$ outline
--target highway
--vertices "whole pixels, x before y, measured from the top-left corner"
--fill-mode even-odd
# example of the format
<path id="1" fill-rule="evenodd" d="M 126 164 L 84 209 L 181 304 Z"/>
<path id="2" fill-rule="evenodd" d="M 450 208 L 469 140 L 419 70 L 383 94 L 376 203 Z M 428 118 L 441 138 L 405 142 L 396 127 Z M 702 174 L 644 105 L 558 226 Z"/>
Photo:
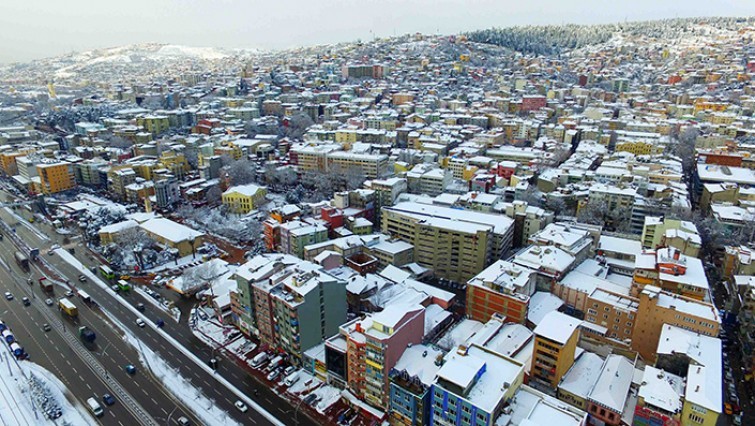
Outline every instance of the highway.
<path id="1" fill-rule="evenodd" d="M 105 411 L 124 425 L 141 423 L 148 424 L 163 424 L 174 423 L 181 415 L 194 419 L 190 411 L 163 389 L 162 385 L 141 368 L 134 377 L 128 375 L 123 367 L 128 364 L 139 366 L 139 354 L 125 342 L 114 326 L 103 320 L 101 314 L 80 300 L 70 299 L 78 306 L 79 314 L 75 321 L 58 311 L 57 304 L 48 307 L 43 301 L 50 296 L 55 303 L 63 294 L 64 289 L 56 288 L 54 295 L 44 293 L 35 280 L 44 274 L 32 263 L 33 286 L 26 284 L 27 273 L 16 264 L 13 257 L 16 248 L 7 241 L 0 249 L 0 258 L 4 263 L 0 268 L 4 290 L 14 294 L 14 300 L 9 301 L 2 299 L 10 315 L 3 315 L 5 322 L 17 333 L 22 333 L 18 338 L 35 361 L 61 377 L 73 394 L 83 402 L 90 396 L 96 396 L 99 401 L 104 393 L 110 393 L 120 401 Z M 97 333 L 97 339 L 92 347 L 86 348 L 77 336 L 79 325 L 87 325 Z M 119 399 L 124 398 L 135 400 L 142 410 L 134 413 L 125 409 L 133 405 Z M 30 297 L 31 305 L 25 308 L 20 300 L 22 296 Z M 42 328 L 43 323 L 51 324 L 52 330 L 46 333 Z M 72 361 L 80 363 L 78 367 L 67 368 Z M 104 370 L 97 372 L 96 364 L 100 364 Z M 37 360 L 37 353 L 44 355 Z"/>
<path id="2" fill-rule="evenodd" d="M 65 276 L 73 284 L 89 293 L 102 309 L 115 317 L 147 346 L 197 387 L 219 407 L 240 423 L 257 425 L 270 424 L 266 418 L 252 409 L 245 413 L 241 413 L 232 405 L 238 398 L 234 392 L 219 383 L 213 374 L 199 368 L 192 359 L 176 349 L 158 332 L 149 327 L 139 328 L 135 322 L 137 317 L 132 310 L 126 308 L 115 298 L 121 298 L 133 306 L 141 302 L 146 306 L 145 316 L 153 320 L 160 318 L 166 322 L 163 330 L 190 352 L 202 360 L 209 361 L 213 356 L 213 350 L 193 335 L 188 325 L 186 315 L 182 316 L 182 320 L 180 324 L 153 307 L 138 294 L 115 295 L 112 291 L 104 289 L 90 281 L 81 284 L 76 280 L 80 272 L 56 255 L 50 256 L 46 253 L 52 244 L 62 242 L 62 237 L 54 233 L 48 225 L 35 223 L 35 228 L 42 229 L 47 238 L 41 238 L 39 230 L 32 230 L 29 223 L 17 223 L 17 218 L 11 215 L 4 209 L 0 209 L 0 218 L 8 223 L 15 223 L 16 234 L 32 247 L 39 247 L 41 256 Z M 228 358 L 218 364 L 218 369 L 215 374 L 219 375 L 261 406 L 284 424 L 313 425 L 322 424 L 309 418 L 303 410 L 296 409 L 285 399 L 272 392 L 268 384 L 259 382 L 257 378 L 249 374 L 244 368 Z M 86 248 L 81 245 L 75 244 L 75 255 L 80 262 L 90 268 L 99 264 L 85 254 Z M 30 216 L 28 212 L 20 209 L 15 213 Z"/>

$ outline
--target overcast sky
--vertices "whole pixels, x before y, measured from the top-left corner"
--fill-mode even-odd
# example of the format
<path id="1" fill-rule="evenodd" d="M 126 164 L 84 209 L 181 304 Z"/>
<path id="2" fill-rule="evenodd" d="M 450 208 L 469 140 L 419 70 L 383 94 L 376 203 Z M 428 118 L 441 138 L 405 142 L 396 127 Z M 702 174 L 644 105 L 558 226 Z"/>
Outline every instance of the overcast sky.
<path id="1" fill-rule="evenodd" d="M 198 0 L 0 0 L 0 63 L 23 61 L 77 51 L 145 42 L 158 42 L 196 46 L 247 47 L 270 49 L 346 41 L 413 32 L 448 34 L 483 28 L 532 24 L 595 23 L 697 16 L 755 16 L 755 0 L 449 0 Z"/>

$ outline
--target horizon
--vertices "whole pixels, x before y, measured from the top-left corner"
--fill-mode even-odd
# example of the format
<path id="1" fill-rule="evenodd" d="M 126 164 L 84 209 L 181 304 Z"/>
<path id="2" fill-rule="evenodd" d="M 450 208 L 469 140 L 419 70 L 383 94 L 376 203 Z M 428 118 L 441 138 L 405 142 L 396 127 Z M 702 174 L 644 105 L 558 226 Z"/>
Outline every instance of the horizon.
<path id="1" fill-rule="evenodd" d="M 88 4 L 82 0 L 59 3 L 51 0 L 39 0 L 32 5 L 18 0 L 7 0 L 6 11 L 0 18 L 0 25 L 4 28 L 0 40 L 4 47 L 0 54 L 0 64 L 22 63 L 79 52 L 148 43 L 229 49 L 257 49 L 263 51 L 276 51 L 302 47 L 343 43 L 417 33 L 446 35 L 497 27 L 553 25 L 590 25 L 683 18 L 742 17 L 755 16 L 755 3 L 733 0 L 714 5 L 700 0 L 691 0 L 681 11 L 674 0 L 641 0 L 617 7 L 599 0 L 572 2 L 541 0 L 504 7 L 491 0 L 480 0 L 472 5 L 459 0 L 419 0 L 409 3 L 393 0 L 380 2 L 367 0 L 358 5 L 338 0 L 326 8 L 310 2 L 287 2 L 258 5 L 237 0 L 223 0 L 209 8 L 202 0 L 164 0 L 157 2 L 138 0 L 130 2 L 127 10 L 115 10 L 108 4 Z"/>

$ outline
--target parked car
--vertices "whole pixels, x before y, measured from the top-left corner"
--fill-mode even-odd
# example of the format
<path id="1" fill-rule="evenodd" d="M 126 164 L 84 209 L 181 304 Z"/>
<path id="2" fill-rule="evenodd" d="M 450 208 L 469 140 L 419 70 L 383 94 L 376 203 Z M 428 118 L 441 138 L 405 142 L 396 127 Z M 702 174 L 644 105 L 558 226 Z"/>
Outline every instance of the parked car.
<path id="1" fill-rule="evenodd" d="M 234 404 L 234 405 L 240 412 L 244 413 L 248 411 L 248 409 L 247 405 L 243 402 L 239 400 L 237 400 Z"/>
<path id="2" fill-rule="evenodd" d="M 281 372 L 281 368 L 277 368 L 273 370 L 268 374 L 267 379 L 269 381 L 273 381 L 279 377 Z"/>

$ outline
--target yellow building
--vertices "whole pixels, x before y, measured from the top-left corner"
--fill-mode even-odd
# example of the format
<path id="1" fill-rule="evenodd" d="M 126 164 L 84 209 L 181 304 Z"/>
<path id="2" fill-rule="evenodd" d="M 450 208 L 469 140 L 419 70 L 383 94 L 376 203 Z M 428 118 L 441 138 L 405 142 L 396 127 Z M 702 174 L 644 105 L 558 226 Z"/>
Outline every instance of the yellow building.
<path id="1" fill-rule="evenodd" d="M 173 174 L 179 180 L 183 178 L 185 173 L 190 169 L 190 167 L 183 153 L 177 153 L 173 151 L 164 151 L 159 158 L 159 163 Z"/>
<path id="2" fill-rule="evenodd" d="M 532 364 L 530 369 L 531 379 L 555 390 L 562 378 L 574 363 L 577 344 L 579 337 L 578 327 L 581 321 L 557 311 L 552 311 L 545 316 L 534 330 L 535 340 L 532 357 Z"/>
<path id="3" fill-rule="evenodd" d="M 37 165 L 37 171 L 40 181 L 41 191 L 45 194 L 52 194 L 68 190 L 76 187 L 76 183 L 74 174 L 73 165 L 69 163 L 64 163 L 59 163 L 47 164 L 45 163 Z"/>
<path id="4" fill-rule="evenodd" d="M 229 212 L 237 214 L 246 214 L 255 209 L 264 202 L 265 197 L 267 194 L 266 188 L 251 184 L 247 185 L 231 187 L 222 194 L 222 204 L 228 208 Z"/>
<path id="5" fill-rule="evenodd" d="M 147 221 L 139 225 L 143 230 L 159 244 L 167 248 L 177 250 L 180 257 L 193 254 L 203 243 L 205 234 L 188 227 L 165 218 L 159 217 Z"/>
<path id="6" fill-rule="evenodd" d="M 169 120 L 167 116 L 159 115 L 149 115 L 145 116 L 136 118 L 136 122 L 137 126 L 143 127 L 147 131 L 154 135 L 158 135 L 166 132 L 169 128 Z"/>

